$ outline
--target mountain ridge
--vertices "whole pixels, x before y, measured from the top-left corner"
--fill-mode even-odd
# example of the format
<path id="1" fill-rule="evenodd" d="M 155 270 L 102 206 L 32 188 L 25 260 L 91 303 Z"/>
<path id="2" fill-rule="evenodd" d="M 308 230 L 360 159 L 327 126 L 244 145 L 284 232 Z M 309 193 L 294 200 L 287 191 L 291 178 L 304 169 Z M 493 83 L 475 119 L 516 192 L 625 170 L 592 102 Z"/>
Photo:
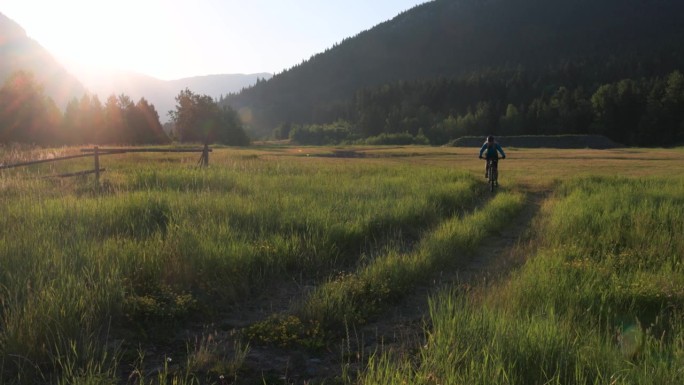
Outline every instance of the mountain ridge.
<path id="1" fill-rule="evenodd" d="M 46 95 L 50 96 L 59 108 L 64 108 L 72 98 L 81 96 L 85 91 L 84 86 L 57 61 L 48 51 L 37 42 L 29 37 L 22 27 L 4 14 L 0 13 L 0 81 L 4 81 L 14 73 L 21 70 L 31 72 L 35 77 L 36 81 L 44 86 Z"/>
<path id="2" fill-rule="evenodd" d="M 97 95 L 101 102 L 111 95 L 125 94 L 135 100 L 144 98 L 154 105 L 163 123 L 168 116 L 168 111 L 175 108 L 175 96 L 186 87 L 196 93 L 208 95 L 218 100 L 223 96 L 254 84 L 259 80 L 271 78 L 271 73 L 235 74 L 218 74 L 202 75 L 170 80 L 163 80 L 130 71 L 89 70 L 73 66 L 64 65 L 54 58 L 51 53 L 37 42 L 29 37 L 25 29 L 4 14 L 0 13 L 0 86 L 15 72 L 21 70 L 32 73 L 38 83 L 43 85 L 47 96 L 51 98 L 62 111 L 73 98 L 79 99 L 86 93 Z"/>
<path id="3" fill-rule="evenodd" d="M 229 97 L 226 102 L 234 108 L 249 110 L 254 117 L 253 129 L 263 135 L 279 124 L 288 122 L 305 124 L 324 123 L 336 118 L 331 111 L 350 101 L 359 90 L 388 83 L 442 77 L 453 78 L 476 75 L 488 69 L 515 69 L 520 66 L 537 74 L 573 63 L 606 63 L 600 73 L 590 80 L 595 83 L 617 80 L 610 77 L 628 76 L 635 73 L 632 69 L 607 68 L 608 64 L 619 67 L 623 62 L 643 67 L 640 73 L 662 75 L 677 68 L 684 60 L 681 43 L 684 39 L 684 28 L 679 21 L 684 13 L 684 2 L 672 0 L 584 0 L 553 2 L 538 0 L 436 0 L 415 7 L 352 37 L 265 82 Z M 594 76 L 586 71 L 583 76 Z"/>
<path id="4" fill-rule="evenodd" d="M 127 95 L 136 100 L 143 97 L 155 106 L 163 123 L 168 117 L 167 113 L 175 108 L 175 97 L 183 90 L 187 88 L 196 93 L 207 95 L 217 100 L 232 92 L 237 92 L 244 88 L 255 84 L 258 80 L 271 78 L 272 74 L 266 73 L 242 74 L 219 74 L 203 75 L 170 80 L 162 80 L 148 75 L 127 71 L 111 71 L 107 74 L 101 73 L 79 78 L 90 93 L 96 94 L 102 100 L 113 94 L 118 95 L 122 93 Z"/>

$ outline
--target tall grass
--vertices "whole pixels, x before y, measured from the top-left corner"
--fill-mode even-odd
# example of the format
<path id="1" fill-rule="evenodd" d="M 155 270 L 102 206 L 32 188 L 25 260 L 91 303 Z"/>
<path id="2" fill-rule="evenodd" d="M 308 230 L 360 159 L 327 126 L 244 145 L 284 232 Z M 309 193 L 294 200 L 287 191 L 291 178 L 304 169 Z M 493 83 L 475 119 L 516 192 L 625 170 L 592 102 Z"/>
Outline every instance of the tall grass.
<path id="1" fill-rule="evenodd" d="M 503 227 L 522 207 L 525 198 L 521 193 L 503 193 L 499 194 L 483 207 L 465 216 L 454 216 L 444 221 L 432 231 L 426 233 L 414 249 L 402 253 L 402 245 L 391 247 L 365 264 L 353 274 L 349 274 L 334 278 L 314 291 L 298 311 L 304 318 L 318 321 L 331 330 L 343 330 L 343 325 L 362 323 L 375 313 L 382 309 L 383 305 L 400 297 L 443 267 L 463 265 L 468 261 L 469 254 L 486 236 Z"/>
<path id="2" fill-rule="evenodd" d="M 58 171 L 50 166 L 0 172 L 0 366 L 0 384 L 45 383 L 115 383 L 130 354 L 130 342 L 162 340 L 192 319 L 210 320 L 234 305 L 286 282 L 323 283 L 305 302 L 304 311 L 311 318 L 337 325 L 345 319 L 360 322 L 373 315 L 376 305 L 385 305 L 409 292 L 425 277 L 444 267 L 463 262 L 484 237 L 500 229 L 521 205 L 522 195 L 503 192 L 476 210 L 480 183 L 466 169 L 482 170 L 479 162 L 455 164 L 446 149 L 434 150 L 434 158 L 401 158 L 404 149 L 389 150 L 393 156 L 387 159 L 322 159 L 294 156 L 286 150 L 282 152 L 215 150 L 208 170 L 195 169 L 196 158 L 139 154 L 107 157 L 102 181 L 98 185 L 88 178 L 36 179 Z M 682 263 L 681 178 L 633 180 L 588 178 L 563 183 L 556 199 L 544 209 L 545 220 L 535 229 L 540 251 L 511 281 L 480 303 L 446 294 L 433 302 L 431 340 L 419 358 L 420 366 L 377 357 L 364 377 L 368 383 L 386 383 L 383 378 L 414 379 L 417 384 L 441 381 L 524 383 L 681 383 L 682 343 Z M 93 166 L 87 158 L 64 166 L 69 170 L 83 170 Z M 555 163 L 555 176 L 571 173 L 565 164 Z M 189 374 L 170 380 L 191 383 L 196 380 Z M 522 166 L 527 178 L 540 178 L 531 168 Z M 19 159 L 23 154 L 3 152 L 2 159 Z"/>
<path id="3" fill-rule="evenodd" d="M 373 384 L 413 383 L 420 384 L 674 384 L 684 382 L 684 308 L 682 256 L 684 251 L 681 210 L 684 186 L 682 178 L 656 179 L 592 178 L 568 180 L 560 186 L 556 197 L 545 205 L 533 230 L 539 251 L 508 282 L 489 290 L 483 299 L 473 300 L 458 292 L 447 291 L 434 298 L 431 304 L 431 328 L 428 332 L 428 342 L 416 357 L 416 362 L 396 360 L 389 355 L 375 357 L 358 383 Z"/>
<path id="4" fill-rule="evenodd" d="M 554 307 L 571 311 L 583 310 L 578 317 L 605 317 L 609 315 L 633 319 L 638 317 L 642 323 L 651 322 L 663 311 L 684 306 L 684 266 L 681 259 L 684 254 L 684 221 L 681 215 L 681 209 L 684 203 L 684 179 L 648 179 L 640 180 L 592 178 L 577 180 L 564 185 L 559 194 L 558 202 L 547 209 L 547 218 L 543 224 L 545 229 L 541 253 L 545 258 L 536 258 L 527 267 L 537 272 L 528 277 L 538 277 L 533 281 L 521 281 L 528 291 L 532 289 L 545 296 L 533 295 L 526 298 L 547 298 L 554 301 Z M 539 304 L 538 300 L 533 304 L 523 300 L 521 295 L 520 303 L 524 309 L 534 310 Z M 540 271 L 554 271 L 553 277 Z"/>
<path id="5" fill-rule="evenodd" d="M 111 380 L 116 373 L 121 338 L 140 340 L 163 338 L 190 319 L 220 314 L 232 305 L 284 282 L 303 279 L 314 281 L 357 264 L 359 260 L 395 241 L 400 233 L 404 239 L 415 239 L 445 218 L 468 209 L 475 202 L 477 181 L 466 173 L 447 168 L 365 162 L 350 164 L 321 160 L 279 159 L 268 160 L 236 153 L 215 151 L 210 169 L 200 170 L 178 163 L 176 156 L 160 161 L 147 154 L 107 158 L 108 170 L 99 186 L 89 179 L 53 180 L 27 179 L 23 173 L 5 174 L 0 182 L 0 291 L 0 383 L 56 382 L 70 378 L 102 378 Z"/>
<path id="6" fill-rule="evenodd" d="M 548 309 L 546 314 L 526 315 L 469 301 L 456 292 L 445 292 L 435 298 L 431 305 L 431 329 L 427 344 L 420 350 L 414 362 L 407 360 L 395 360 L 389 355 L 376 356 L 370 362 L 367 370 L 357 382 L 365 384 L 604 384 L 672 384 L 681 382 L 683 374 L 681 370 L 683 326 L 680 321 L 673 336 L 673 343 L 666 344 L 649 334 L 625 336 L 619 344 L 609 335 L 596 328 L 578 328 L 571 320 Z M 638 360 L 628 358 L 626 349 L 642 343 Z"/>

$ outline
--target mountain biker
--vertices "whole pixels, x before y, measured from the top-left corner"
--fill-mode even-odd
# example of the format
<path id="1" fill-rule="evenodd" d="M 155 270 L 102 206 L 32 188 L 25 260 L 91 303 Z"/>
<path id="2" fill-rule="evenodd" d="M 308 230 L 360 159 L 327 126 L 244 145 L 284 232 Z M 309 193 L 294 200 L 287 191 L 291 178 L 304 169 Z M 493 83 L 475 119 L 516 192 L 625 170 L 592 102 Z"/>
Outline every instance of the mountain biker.
<path id="1" fill-rule="evenodd" d="M 495 140 L 494 136 L 489 135 L 486 140 L 481 149 L 479 154 L 479 158 L 482 159 L 486 150 L 486 160 L 487 158 L 485 173 L 485 178 L 488 178 L 488 172 L 491 160 L 494 159 L 498 159 L 498 155 L 497 152 L 499 152 L 505 160 L 506 156 L 505 153 L 499 144 Z"/>

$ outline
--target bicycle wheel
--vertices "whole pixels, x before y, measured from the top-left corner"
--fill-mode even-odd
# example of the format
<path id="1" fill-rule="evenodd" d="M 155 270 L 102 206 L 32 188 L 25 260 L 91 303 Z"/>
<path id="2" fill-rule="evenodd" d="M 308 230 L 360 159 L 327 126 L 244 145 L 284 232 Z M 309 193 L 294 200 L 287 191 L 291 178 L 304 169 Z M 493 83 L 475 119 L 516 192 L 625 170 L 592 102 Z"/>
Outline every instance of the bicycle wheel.
<path id="1" fill-rule="evenodd" d="M 498 166 L 496 161 L 491 161 L 489 169 L 489 180 L 488 180 L 490 187 L 490 191 L 493 192 L 497 186 L 498 169 L 497 165 Z"/>
<path id="2" fill-rule="evenodd" d="M 496 187 L 500 186 L 498 184 L 498 167 L 495 171 L 494 175 L 494 179 L 495 187 Z"/>
<path id="3" fill-rule="evenodd" d="M 495 170 L 494 168 L 490 168 L 489 173 L 489 180 L 490 190 L 492 193 L 495 189 Z"/>

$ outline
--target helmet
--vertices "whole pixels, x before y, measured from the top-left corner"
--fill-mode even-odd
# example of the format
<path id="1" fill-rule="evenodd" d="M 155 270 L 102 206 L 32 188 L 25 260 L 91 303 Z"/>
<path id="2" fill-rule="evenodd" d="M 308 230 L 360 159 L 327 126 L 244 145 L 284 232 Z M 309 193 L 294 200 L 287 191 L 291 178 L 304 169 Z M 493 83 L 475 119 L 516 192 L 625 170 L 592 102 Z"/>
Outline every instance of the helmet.
<path id="1" fill-rule="evenodd" d="M 494 136 L 490 135 L 487 138 L 487 142 L 494 142 L 495 140 Z"/>

